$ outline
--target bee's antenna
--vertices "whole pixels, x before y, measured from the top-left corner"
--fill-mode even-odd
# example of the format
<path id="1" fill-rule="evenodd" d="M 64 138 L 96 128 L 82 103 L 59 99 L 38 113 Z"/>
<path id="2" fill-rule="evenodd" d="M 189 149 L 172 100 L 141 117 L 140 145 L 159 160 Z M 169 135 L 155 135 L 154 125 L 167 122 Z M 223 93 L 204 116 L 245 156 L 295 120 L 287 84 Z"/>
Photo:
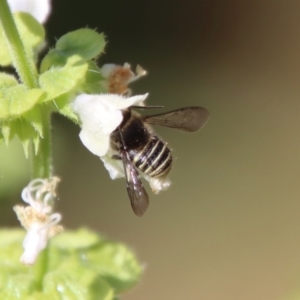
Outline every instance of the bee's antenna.
<path id="1" fill-rule="evenodd" d="M 158 105 L 153 105 L 149 106 L 132 106 L 129 108 L 138 109 L 147 109 L 164 108 L 164 106 Z"/>

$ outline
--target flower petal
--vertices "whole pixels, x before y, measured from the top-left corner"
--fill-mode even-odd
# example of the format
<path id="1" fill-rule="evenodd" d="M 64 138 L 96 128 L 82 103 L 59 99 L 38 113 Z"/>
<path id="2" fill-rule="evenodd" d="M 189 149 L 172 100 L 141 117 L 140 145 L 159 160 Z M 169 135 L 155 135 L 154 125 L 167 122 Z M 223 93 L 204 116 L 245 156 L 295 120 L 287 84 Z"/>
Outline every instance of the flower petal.
<path id="1" fill-rule="evenodd" d="M 106 154 L 107 150 L 108 152 L 110 142 L 109 135 L 101 134 L 101 131 L 97 134 L 93 134 L 91 131 L 82 129 L 79 135 L 80 138 L 85 147 L 91 152 L 95 155 L 100 156 L 100 157 Z"/>
<path id="2" fill-rule="evenodd" d="M 20 11 L 29 13 L 34 17 L 41 23 L 45 23 L 49 16 L 51 11 L 51 0 L 8 0 L 8 3 L 10 7 L 13 12 L 17 12 Z"/>
<path id="3" fill-rule="evenodd" d="M 120 160 L 112 159 L 111 156 L 107 155 L 100 157 L 103 163 L 104 163 L 104 167 L 106 168 L 109 173 L 110 176 L 112 180 L 119 178 L 124 177 L 124 171 L 123 162 Z"/>
<path id="4" fill-rule="evenodd" d="M 48 228 L 44 229 L 41 228 L 41 224 L 37 223 L 33 223 L 28 231 L 26 236 L 23 242 L 24 251 L 20 259 L 21 262 L 27 265 L 32 265 L 34 264 L 39 253 L 47 246 L 48 236 Z"/>
<path id="5" fill-rule="evenodd" d="M 122 97 L 123 99 L 120 101 L 116 101 L 115 103 L 115 107 L 117 107 L 119 109 L 124 109 L 129 107 L 133 105 L 143 101 L 148 97 L 148 93 L 147 93 L 143 95 L 139 95 L 133 96 L 128 98 Z"/>
<path id="6" fill-rule="evenodd" d="M 82 123 L 82 129 L 79 136 L 82 142 L 92 153 L 101 157 L 109 150 L 110 140 L 110 135 L 122 121 L 123 117 L 121 110 L 127 108 L 136 103 L 145 100 L 148 94 L 131 97 L 128 98 L 113 94 L 92 95 L 86 94 L 80 94 L 74 101 L 72 105 L 73 110 L 78 114 Z"/>

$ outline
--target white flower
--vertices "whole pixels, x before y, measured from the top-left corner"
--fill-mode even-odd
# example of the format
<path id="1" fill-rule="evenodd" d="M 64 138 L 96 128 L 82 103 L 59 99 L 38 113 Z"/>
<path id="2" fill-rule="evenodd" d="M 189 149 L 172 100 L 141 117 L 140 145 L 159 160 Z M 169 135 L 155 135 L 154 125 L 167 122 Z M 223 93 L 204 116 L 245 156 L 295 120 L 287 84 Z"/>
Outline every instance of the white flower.
<path id="1" fill-rule="evenodd" d="M 107 154 L 110 146 L 110 134 L 121 124 L 123 117 L 122 110 L 127 108 L 137 103 L 145 100 L 148 94 L 131 97 L 127 98 L 119 95 L 109 94 L 96 95 L 80 94 L 74 101 L 72 107 L 75 112 L 79 115 L 82 124 L 82 128 L 79 136 L 83 144 L 94 154 L 101 157 Z"/>
<path id="2" fill-rule="evenodd" d="M 129 84 L 147 74 L 147 71 L 143 69 L 140 65 L 137 65 L 136 70 L 136 75 L 131 69 L 130 64 L 126 63 L 122 66 L 114 64 L 106 64 L 102 66 L 101 71 L 102 76 L 108 80 L 104 83 L 106 90 L 107 88 L 108 93 L 115 94 L 131 96 L 131 91 L 128 87 Z"/>
<path id="3" fill-rule="evenodd" d="M 124 177 L 124 171 L 123 162 L 112 157 L 118 153 L 110 147 L 110 135 L 121 123 L 123 119 L 122 110 L 138 103 L 143 103 L 148 94 L 131 97 L 127 98 L 120 95 L 110 94 L 94 95 L 82 94 L 75 99 L 72 105 L 73 110 L 78 114 L 82 124 L 81 131 L 79 135 L 82 142 L 92 153 L 100 157 L 111 178 L 114 179 Z M 170 180 L 167 178 L 153 178 L 144 174 L 142 175 L 149 183 L 154 193 L 167 189 L 170 185 Z"/>
<path id="4" fill-rule="evenodd" d="M 55 191 L 56 186 L 59 180 L 56 176 L 48 179 L 35 179 L 30 182 L 27 187 L 24 188 L 21 195 L 24 202 L 28 203 L 31 206 L 15 206 L 14 209 L 21 224 L 27 231 L 27 234 L 24 240 L 23 245 L 24 251 L 21 257 L 21 262 L 27 265 L 33 265 L 35 262 L 38 255 L 46 246 L 49 238 L 62 231 L 63 228 L 57 224 L 61 219 L 61 215 L 57 213 L 51 214 L 53 206 L 54 197 L 56 196 Z"/>
<path id="5" fill-rule="evenodd" d="M 12 12 L 16 12 L 20 11 L 29 13 L 34 17 L 41 23 L 45 23 L 49 16 L 51 11 L 51 0 L 8 0 L 8 3 L 12 11 Z"/>

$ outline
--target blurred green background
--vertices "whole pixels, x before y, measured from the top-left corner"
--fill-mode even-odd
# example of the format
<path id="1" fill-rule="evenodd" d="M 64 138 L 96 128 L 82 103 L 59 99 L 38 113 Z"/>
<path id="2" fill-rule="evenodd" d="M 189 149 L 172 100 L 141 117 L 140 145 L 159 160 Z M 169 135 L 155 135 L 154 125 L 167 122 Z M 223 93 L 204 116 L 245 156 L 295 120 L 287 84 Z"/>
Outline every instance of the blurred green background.
<path id="1" fill-rule="evenodd" d="M 51 18 L 47 24 L 49 45 L 66 32 L 87 26 L 104 32 L 108 41 L 106 52 L 99 61 L 100 66 L 106 62 L 140 64 L 149 72 L 148 76 L 132 86 L 134 94 L 150 92 L 148 103 L 162 105 L 168 110 L 184 106 L 199 105 L 208 109 L 212 115 L 205 128 L 196 134 L 186 134 L 162 128 L 156 130 L 174 149 L 175 164 L 170 176 L 173 183 L 169 190 L 158 195 L 150 194 L 151 200 L 150 209 L 143 218 L 137 218 L 131 210 L 123 178 L 112 182 L 99 159 L 85 149 L 78 138 L 79 128 L 61 117 L 53 115 L 53 142 L 55 174 L 62 178 L 59 190 L 58 210 L 63 214 L 63 224 L 70 229 L 86 225 L 131 246 L 145 266 L 145 274 L 140 284 L 121 298 L 125 300 L 205 299 L 210 300 L 287 300 L 300 290 L 300 185 L 300 117 L 300 2 L 271 0 L 185 1 L 130 1 L 54 0 Z M 22 150 L 17 142 L 12 147 L 1 147 L 0 173 L 1 225 L 18 225 L 10 207 L 20 201 L 19 193 L 28 180 L 29 168 L 23 157 Z"/>

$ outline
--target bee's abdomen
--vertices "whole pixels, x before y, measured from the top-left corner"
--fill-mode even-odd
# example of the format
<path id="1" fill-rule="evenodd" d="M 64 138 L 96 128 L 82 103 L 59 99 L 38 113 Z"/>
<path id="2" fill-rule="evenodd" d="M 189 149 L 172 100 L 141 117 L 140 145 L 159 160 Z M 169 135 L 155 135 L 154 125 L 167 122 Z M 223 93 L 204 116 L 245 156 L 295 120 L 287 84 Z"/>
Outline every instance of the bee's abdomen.
<path id="1" fill-rule="evenodd" d="M 147 143 L 140 152 L 135 154 L 133 158 L 133 162 L 138 169 L 144 173 L 152 177 L 161 177 L 168 174 L 171 168 L 172 164 L 172 159 L 171 150 L 168 148 L 167 143 L 165 143 L 155 136 L 152 136 Z"/>

